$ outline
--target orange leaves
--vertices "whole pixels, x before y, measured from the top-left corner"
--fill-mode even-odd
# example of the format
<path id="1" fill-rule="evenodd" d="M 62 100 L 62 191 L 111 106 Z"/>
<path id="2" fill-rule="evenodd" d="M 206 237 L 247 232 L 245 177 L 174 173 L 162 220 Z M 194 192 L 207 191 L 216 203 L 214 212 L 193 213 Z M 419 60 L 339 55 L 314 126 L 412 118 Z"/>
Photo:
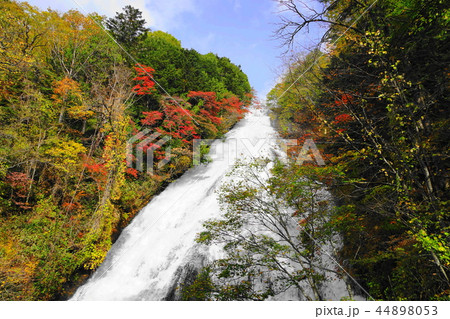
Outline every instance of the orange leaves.
<path id="1" fill-rule="evenodd" d="M 72 32 L 67 32 L 68 30 L 65 31 L 68 36 L 72 36 L 74 40 L 79 41 L 86 41 L 90 37 L 96 34 L 96 33 L 100 34 L 103 32 L 99 26 L 95 22 L 91 17 L 84 15 L 78 11 L 74 10 L 70 10 L 62 16 L 63 19 L 66 25 L 70 30 Z"/>
<path id="2" fill-rule="evenodd" d="M 88 17 L 85 16 L 78 11 L 74 10 L 69 11 L 63 15 L 63 18 L 74 32 L 78 32 L 87 30 L 90 28 L 98 28 L 94 21 L 93 21 Z"/>
<path id="3" fill-rule="evenodd" d="M 107 173 L 106 168 L 105 170 L 104 164 L 100 164 L 96 163 L 90 165 L 90 164 L 85 163 L 84 165 L 87 169 L 90 172 L 95 174 L 106 175 Z"/>
<path id="4" fill-rule="evenodd" d="M 127 174 L 134 177 L 135 178 L 137 178 L 139 173 L 139 171 L 133 168 L 129 167 L 128 167 L 126 171 Z"/>
<path id="5" fill-rule="evenodd" d="M 210 92 L 194 91 L 190 91 L 187 96 L 190 98 L 193 98 L 200 99 L 204 100 L 206 105 L 208 105 L 208 107 L 215 106 L 216 106 L 217 102 L 216 101 L 216 93 L 214 92 Z"/>
<path id="6" fill-rule="evenodd" d="M 52 97 L 55 102 L 60 105 L 62 113 L 64 113 L 66 109 L 69 116 L 74 119 L 86 119 L 91 117 L 95 113 L 89 109 L 91 108 L 84 102 L 83 95 L 79 83 L 65 76 L 62 80 L 53 82 L 53 93 Z M 61 117 L 64 115 L 61 113 Z"/>
<path id="7" fill-rule="evenodd" d="M 298 222 L 299 226 L 304 227 L 308 222 L 308 218 L 305 218 L 303 219 Z"/>
<path id="8" fill-rule="evenodd" d="M 61 80 L 53 83 L 53 89 L 54 95 L 52 95 L 52 98 L 57 102 L 62 102 L 66 100 L 71 96 L 73 95 L 79 97 L 81 97 L 81 91 L 78 83 L 75 81 L 67 77 L 66 77 Z"/>
<path id="9" fill-rule="evenodd" d="M 198 92 L 192 91 L 188 93 L 188 97 L 197 101 L 202 100 L 198 104 L 200 108 L 200 114 L 210 120 L 214 124 L 219 125 L 222 121 L 223 116 L 235 115 L 239 116 L 248 111 L 245 108 L 244 104 L 239 98 L 234 95 L 223 99 L 217 102 L 217 97 L 215 92 Z"/>
<path id="10" fill-rule="evenodd" d="M 62 205 L 62 206 L 66 211 L 71 212 L 78 210 L 82 207 L 80 203 L 76 202 L 64 202 Z"/>
<path id="11" fill-rule="evenodd" d="M 17 235 L 12 232 L 8 232 L 3 235 L 8 235 L 0 241 L 0 251 L 2 252 L 2 256 L 0 259 L 0 290 L 2 293 L 2 300 L 12 300 L 7 294 L 14 294 L 13 291 L 20 291 L 20 294 L 14 295 L 14 300 L 25 300 L 29 298 L 27 294 L 32 293 L 34 289 L 34 275 L 40 261 L 35 257 L 28 257 L 23 254 L 21 250 L 20 243 L 17 239 Z"/>

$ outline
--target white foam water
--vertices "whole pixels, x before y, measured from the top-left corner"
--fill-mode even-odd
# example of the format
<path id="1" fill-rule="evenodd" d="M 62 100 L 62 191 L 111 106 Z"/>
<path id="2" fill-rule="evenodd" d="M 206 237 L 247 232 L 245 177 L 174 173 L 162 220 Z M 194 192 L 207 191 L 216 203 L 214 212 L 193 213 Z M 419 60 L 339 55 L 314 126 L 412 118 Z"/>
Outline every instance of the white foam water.
<path id="1" fill-rule="evenodd" d="M 269 116 L 264 109 L 253 109 L 226 135 L 224 140 L 213 141 L 210 157 L 212 162 L 193 167 L 177 180 L 171 184 L 145 207 L 123 231 L 108 253 L 104 262 L 84 285 L 78 288 L 71 300 L 165 300 L 173 289 L 187 264 L 199 268 L 209 262 L 221 257 L 223 253 L 218 246 L 205 247 L 195 243 L 195 237 L 202 229 L 202 223 L 210 218 L 220 218 L 220 208 L 215 191 L 227 177 L 226 175 L 232 168 L 236 160 L 245 158 L 282 156 L 282 152 L 276 143 L 277 133 L 271 125 Z M 327 299 L 339 300 L 345 293 L 345 282 L 337 279 L 326 283 L 323 288 L 328 292 L 324 294 Z M 293 288 L 274 299 L 283 300 L 301 300 L 299 293 Z"/>

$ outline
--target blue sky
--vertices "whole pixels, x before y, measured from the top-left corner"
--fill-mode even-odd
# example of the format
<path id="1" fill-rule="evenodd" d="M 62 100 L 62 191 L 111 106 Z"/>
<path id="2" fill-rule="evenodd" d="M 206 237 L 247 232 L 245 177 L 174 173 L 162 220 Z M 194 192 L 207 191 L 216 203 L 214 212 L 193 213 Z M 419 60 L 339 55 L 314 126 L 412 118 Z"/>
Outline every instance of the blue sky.
<path id="1" fill-rule="evenodd" d="M 229 57 L 233 63 L 240 65 L 249 78 L 251 84 L 257 91 L 260 98 L 264 98 L 267 93 L 275 84 L 282 71 L 283 60 L 281 57 L 286 48 L 280 48 L 280 42 L 273 38 L 273 33 L 277 28 L 276 23 L 280 22 L 278 14 L 280 8 L 277 1 L 270 0 L 130 0 L 30 0 L 27 2 L 42 9 L 50 8 L 63 12 L 73 8 L 83 12 L 95 12 L 108 17 L 112 17 L 125 6 L 129 4 L 141 10 L 145 19 L 152 30 L 161 30 L 171 34 L 181 41 L 183 47 L 192 48 L 203 54 L 210 52 L 223 56 Z M 297 39 L 298 46 L 304 48 L 310 47 L 317 43 L 324 29 L 317 28 L 312 30 L 307 34 L 302 34 Z M 307 3 L 314 5 L 315 0 L 308 0 Z"/>

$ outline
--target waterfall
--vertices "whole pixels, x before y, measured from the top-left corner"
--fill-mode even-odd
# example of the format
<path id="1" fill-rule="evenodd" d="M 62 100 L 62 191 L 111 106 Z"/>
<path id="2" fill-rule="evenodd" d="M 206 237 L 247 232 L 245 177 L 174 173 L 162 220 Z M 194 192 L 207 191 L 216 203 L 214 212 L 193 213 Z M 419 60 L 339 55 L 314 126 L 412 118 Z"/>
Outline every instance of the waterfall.
<path id="1" fill-rule="evenodd" d="M 277 134 L 271 125 L 267 111 L 260 109 L 253 109 L 231 131 L 227 133 L 224 140 L 217 140 L 212 143 L 210 156 L 212 162 L 193 167 L 180 178 L 171 184 L 145 207 L 123 231 L 108 253 L 106 259 L 86 283 L 77 290 L 71 300 L 173 300 L 179 298 L 178 285 L 196 276 L 198 270 L 209 262 L 222 256 L 221 248 L 213 246 L 209 247 L 197 244 L 194 240 L 197 234 L 202 231 L 203 221 L 220 216 L 220 210 L 215 191 L 227 177 L 226 175 L 238 158 L 263 156 L 268 157 L 280 156 L 282 152 L 276 142 Z M 341 279 L 327 284 L 326 290 L 338 292 L 326 294 L 327 298 L 332 299 L 338 298 L 345 285 Z M 300 300 L 299 293 L 292 289 L 275 299 Z"/>
<path id="2" fill-rule="evenodd" d="M 212 162 L 194 167 L 170 185 L 144 208 L 123 231 L 108 253 L 106 259 L 87 282 L 76 291 L 71 300 L 161 300 L 170 295 L 177 277 L 189 275 L 182 271 L 184 264 L 193 262 L 200 266 L 205 262 L 221 256 L 218 247 L 199 247 L 194 240 L 196 236 L 202 229 L 202 223 L 208 219 L 219 217 L 220 211 L 215 192 L 236 159 L 248 156 L 269 156 L 274 150 L 276 133 L 270 124 L 270 119 L 264 110 L 253 110 L 226 135 L 224 140 L 217 140 L 211 146 L 210 158 Z"/>

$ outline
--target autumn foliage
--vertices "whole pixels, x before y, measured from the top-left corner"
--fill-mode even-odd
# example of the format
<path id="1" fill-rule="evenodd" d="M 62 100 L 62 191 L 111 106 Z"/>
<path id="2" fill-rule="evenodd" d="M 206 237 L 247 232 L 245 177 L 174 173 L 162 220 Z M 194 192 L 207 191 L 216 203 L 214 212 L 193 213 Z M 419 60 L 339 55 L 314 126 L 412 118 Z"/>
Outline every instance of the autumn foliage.
<path id="1" fill-rule="evenodd" d="M 327 154 L 327 164 L 340 170 L 340 178 L 331 184 L 331 189 L 339 203 L 338 212 L 332 222 L 344 237 L 344 246 L 339 256 L 348 262 L 347 270 L 375 299 L 392 300 L 448 300 L 450 289 L 450 229 L 448 191 L 449 193 L 448 158 L 448 115 L 444 106 L 448 104 L 448 34 L 441 31 L 448 23 L 446 16 L 448 9 L 443 1 L 412 0 L 386 1 L 381 0 L 370 5 L 365 2 L 353 1 L 323 2 L 328 6 L 323 15 L 332 23 L 328 34 L 334 39 L 327 51 L 314 50 L 308 54 L 296 53 L 287 67 L 283 79 L 268 95 L 279 131 L 285 136 L 299 138 L 310 133 L 323 153 Z M 286 9 L 295 15 L 296 1 L 284 1 Z M 289 41 L 295 38 L 287 27 L 279 30 Z M 315 23 L 313 15 L 309 19 L 304 15 L 304 26 Z M 342 26 L 353 21 L 352 27 Z"/>
<path id="2" fill-rule="evenodd" d="M 154 90 L 155 83 L 152 79 L 152 76 L 155 70 L 153 68 L 149 67 L 140 64 L 136 64 L 135 69 L 138 74 L 133 80 L 140 82 L 132 88 L 133 92 L 137 94 L 138 95 L 150 94 L 155 91 Z"/>
<path id="3" fill-rule="evenodd" d="M 192 165 L 192 140 L 201 137 L 213 138 L 224 133 L 238 120 L 237 115 L 250 100 L 246 95 L 251 90 L 246 75 L 228 59 L 211 54 L 203 56 L 194 50 L 182 48 L 177 39 L 164 32 L 152 32 L 143 27 L 145 23 L 138 9 L 127 7 L 124 14 L 106 21 L 104 17 L 94 14 L 87 16 L 75 10 L 62 13 L 52 10 L 42 11 L 23 2 L 0 0 L 0 287 L 0 300 L 43 300 L 67 298 L 79 282 L 101 264 L 118 233 L 152 197 Z M 153 175 L 137 169 L 135 154 L 127 154 L 127 140 L 144 129 L 170 139 L 165 145 L 154 141 L 137 147 L 148 135 L 135 143 L 133 151 L 155 150 L 155 169 Z M 135 65 L 100 26 L 105 22 L 113 36 L 143 63 Z M 156 165 L 168 157 L 170 161 L 161 168 Z M 218 68 L 207 71 L 210 62 Z M 234 99 L 231 108 L 224 101 Z"/>

